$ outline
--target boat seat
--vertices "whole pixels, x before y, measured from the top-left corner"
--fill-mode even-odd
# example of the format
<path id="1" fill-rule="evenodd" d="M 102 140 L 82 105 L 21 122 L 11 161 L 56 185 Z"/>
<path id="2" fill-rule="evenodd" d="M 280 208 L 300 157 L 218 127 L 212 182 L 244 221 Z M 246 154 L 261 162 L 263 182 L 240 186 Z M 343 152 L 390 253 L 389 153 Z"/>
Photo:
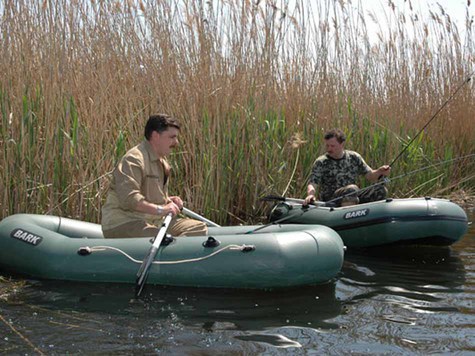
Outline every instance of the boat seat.
<path id="1" fill-rule="evenodd" d="M 58 233 L 63 234 L 72 238 L 81 238 L 102 239 L 104 238 L 102 230 L 101 225 L 88 222 L 85 222 L 62 217 L 59 217 Z"/>

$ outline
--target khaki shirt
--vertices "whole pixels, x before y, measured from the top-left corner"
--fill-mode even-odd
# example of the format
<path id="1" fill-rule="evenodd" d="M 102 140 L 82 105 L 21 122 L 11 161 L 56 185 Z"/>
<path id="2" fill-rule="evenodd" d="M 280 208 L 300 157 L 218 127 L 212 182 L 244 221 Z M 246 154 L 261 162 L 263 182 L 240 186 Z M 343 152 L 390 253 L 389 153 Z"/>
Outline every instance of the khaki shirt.
<path id="1" fill-rule="evenodd" d="M 143 220 L 156 225 L 161 223 L 162 218 L 157 215 L 152 215 L 140 212 L 135 210 L 137 203 L 143 200 L 160 205 L 165 205 L 168 201 L 168 178 L 165 172 L 170 172 L 170 166 L 165 159 L 159 159 L 154 152 L 149 142 L 146 140 L 129 150 L 124 156 L 114 170 L 110 189 L 105 204 L 102 209 L 102 226 L 103 230 L 109 230 L 132 221 Z"/>

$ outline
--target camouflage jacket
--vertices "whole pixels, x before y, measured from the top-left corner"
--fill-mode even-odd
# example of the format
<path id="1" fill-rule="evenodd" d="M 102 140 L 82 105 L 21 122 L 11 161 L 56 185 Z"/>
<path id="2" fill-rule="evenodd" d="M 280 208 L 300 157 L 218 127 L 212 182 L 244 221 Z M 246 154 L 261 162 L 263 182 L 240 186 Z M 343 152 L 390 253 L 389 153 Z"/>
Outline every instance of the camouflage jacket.
<path id="1" fill-rule="evenodd" d="M 356 152 L 349 150 L 345 150 L 342 159 L 335 159 L 325 154 L 317 158 L 316 162 L 312 170 L 309 182 L 319 186 L 319 199 L 322 201 L 326 201 L 331 200 L 334 192 L 340 188 L 352 184 L 357 184 L 358 177 L 361 175 L 365 175 L 372 170 L 371 169 L 360 155 Z"/>

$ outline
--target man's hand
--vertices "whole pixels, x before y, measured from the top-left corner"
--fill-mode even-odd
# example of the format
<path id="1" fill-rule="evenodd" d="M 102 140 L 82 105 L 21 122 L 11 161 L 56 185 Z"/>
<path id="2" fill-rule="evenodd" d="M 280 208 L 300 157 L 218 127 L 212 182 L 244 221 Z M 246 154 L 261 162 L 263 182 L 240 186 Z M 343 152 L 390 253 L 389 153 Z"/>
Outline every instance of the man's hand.
<path id="1" fill-rule="evenodd" d="M 181 210 L 178 206 L 179 205 L 175 204 L 173 201 L 163 206 L 163 207 L 165 214 L 166 215 L 170 213 L 174 216 L 178 215 L 179 214 Z"/>
<path id="2" fill-rule="evenodd" d="M 376 183 L 380 178 L 389 176 L 391 169 L 392 168 L 388 165 L 384 165 L 375 170 L 372 170 L 365 175 L 365 178 L 372 183 Z"/>
<path id="3" fill-rule="evenodd" d="M 380 177 L 381 175 L 386 177 L 389 176 L 391 169 L 392 168 L 388 165 L 384 165 L 380 167 L 379 167 L 377 171 L 378 171 Z"/>
<path id="4" fill-rule="evenodd" d="M 316 195 L 315 197 L 316 192 L 316 188 L 314 184 L 313 183 L 309 183 L 307 187 L 307 196 L 303 205 L 306 206 L 316 201 Z"/>
<path id="5" fill-rule="evenodd" d="M 169 196 L 169 201 L 174 203 L 180 210 L 182 210 L 184 206 L 182 199 L 178 196 L 171 196 L 170 198 Z"/>
<path id="6" fill-rule="evenodd" d="M 305 201 L 303 205 L 307 206 L 308 205 L 316 201 L 316 198 L 314 194 L 312 194 L 308 195 L 305 199 Z"/>

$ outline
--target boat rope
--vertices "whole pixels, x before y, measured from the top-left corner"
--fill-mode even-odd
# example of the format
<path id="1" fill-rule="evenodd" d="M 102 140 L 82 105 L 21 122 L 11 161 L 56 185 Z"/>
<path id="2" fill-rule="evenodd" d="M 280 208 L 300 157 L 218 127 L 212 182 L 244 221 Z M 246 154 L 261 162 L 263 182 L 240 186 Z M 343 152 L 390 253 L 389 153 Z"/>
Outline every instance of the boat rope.
<path id="1" fill-rule="evenodd" d="M 254 245 L 239 245 L 231 244 L 215 251 L 206 256 L 188 259 L 179 260 L 173 261 L 152 261 L 153 264 L 163 265 L 178 264 L 196 262 L 205 260 L 214 256 L 226 250 L 233 250 L 235 251 L 248 252 L 256 249 Z M 85 246 L 87 247 L 82 247 L 77 251 L 87 251 L 79 254 L 86 255 L 95 252 L 100 252 L 110 250 L 118 252 L 126 257 L 131 261 L 140 265 L 143 261 L 135 259 L 128 254 L 122 250 L 118 248 L 110 246 L 99 246 L 91 247 Z"/>

